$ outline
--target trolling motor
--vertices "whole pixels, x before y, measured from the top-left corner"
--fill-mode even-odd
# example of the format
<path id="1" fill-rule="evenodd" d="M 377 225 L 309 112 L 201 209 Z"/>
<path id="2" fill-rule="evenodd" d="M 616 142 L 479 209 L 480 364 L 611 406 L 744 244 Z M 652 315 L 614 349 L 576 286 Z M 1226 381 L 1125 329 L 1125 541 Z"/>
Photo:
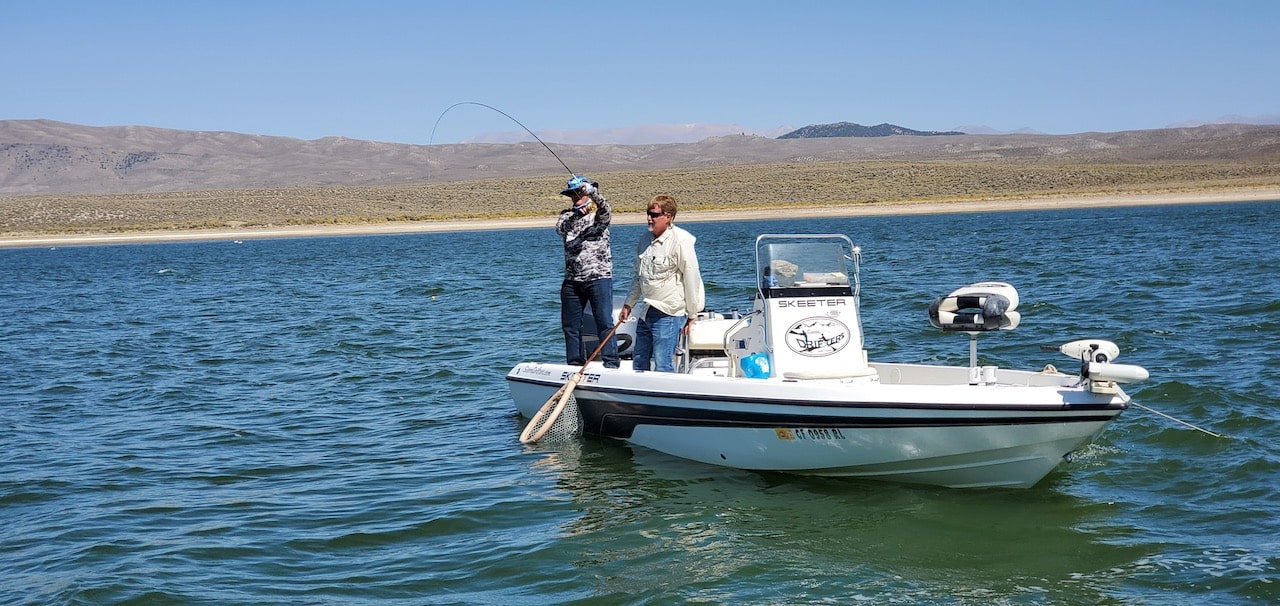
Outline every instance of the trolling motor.
<path id="1" fill-rule="evenodd" d="M 1129 383 L 1145 381 L 1149 378 L 1149 373 L 1145 368 L 1135 365 L 1113 363 L 1119 354 L 1119 347 L 1110 341 L 1095 339 L 1085 339 L 1066 343 L 1059 348 L 1060 352 L 1067 356 L 1080 361 L 1080 378 L 1090 381 L 1090 390 L 1096 393 L 1114 393 L 1118 390 L 1117 383 Z"/>

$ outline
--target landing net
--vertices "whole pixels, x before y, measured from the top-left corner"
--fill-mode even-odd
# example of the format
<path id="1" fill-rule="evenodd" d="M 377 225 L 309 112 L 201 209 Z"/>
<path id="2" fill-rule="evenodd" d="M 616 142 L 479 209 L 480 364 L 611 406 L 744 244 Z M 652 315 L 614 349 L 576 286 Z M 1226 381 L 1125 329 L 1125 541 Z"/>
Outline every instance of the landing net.
<path id="1" fill-rule="evenodd" d="M 584 422 L 575 397 L 571 391 L 576 381 L 568 384 L 539 409 L 521 434 L 521 443 L 562 443 L 575 440 L 582 435 Z"/>

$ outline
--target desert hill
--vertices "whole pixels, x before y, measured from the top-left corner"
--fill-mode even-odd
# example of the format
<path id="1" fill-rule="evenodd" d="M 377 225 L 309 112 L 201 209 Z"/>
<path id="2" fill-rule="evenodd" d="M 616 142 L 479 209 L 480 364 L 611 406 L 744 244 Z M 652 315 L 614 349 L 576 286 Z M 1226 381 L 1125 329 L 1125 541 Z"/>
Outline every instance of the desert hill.
<path id="1" fill-rule="evenodd" d="M 567 176 L 566 168 L 539 143 L 416 146 L 335 138 L 308 140 L 221 132 L 189 132 L 146 127 L 90 127 L 36 120 L 0 122 L 0 234 L 96 233 L 143 230 L 182 230 L 277 226 L 554 217 L 566 201 L 558 194 Z M 699 142 L 657 145 L 551 145 L 554 152 L 573 170 L 596 179 L 622 212 L 634 211 L 656 192 L 674 194 L 690 211 L 820 209 L 892 203 L 940 202 L 1280 190 L 1280 126 L 1216 125 L 1113 133 L 846 137 L 775 139 L 751 136 L 712 137 Z"/>
<path id="2" fill-rule="evenodd" d="M 887 123 L 871 126 L 847 122 L 840 122 L 831 124 L 811 125 L 783 134 L 778 139 L 832 137 L 883 137 L 899 135 L 924 136 L 944 136 L 961 135 L 966 133 L 959 131 L 921 131 Z"/>
<path id="3" fill-rule="evenodd" d="M 301 186 L 371 186 L 556 175 L 566 171 L 540 143 L 435 145 L 431 146 L 373 142 L 334 137 L 312 140 L 222 132 L 184 131 L 141 126 L 91 127 L 46 120 L 0 120 L 0 196 L 32 194 L 107 194 Z M 831 136 L 778 139 L 748 136 L 715 137 L 695 143 L 640 145 L 551 145 L 556 154 L 575 172 L 590 174 L 614 171 L 646 171 L 789 163 L 889 161 L 1136 163 L 1197 161 L 1263 163 L 1280 163 L 1280 125 L 1211 125 L 1202 127 L 1062 135 L 1037 134 L 843 137 Z"/>

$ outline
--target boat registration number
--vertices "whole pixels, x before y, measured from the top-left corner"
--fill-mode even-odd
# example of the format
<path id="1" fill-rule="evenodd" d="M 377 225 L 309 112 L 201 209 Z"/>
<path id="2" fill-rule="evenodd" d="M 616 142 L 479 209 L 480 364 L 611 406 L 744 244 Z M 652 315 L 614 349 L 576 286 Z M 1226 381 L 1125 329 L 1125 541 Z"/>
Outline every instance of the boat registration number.
<path id="1" fill-rule="evenodd" d="M 840 429 L 836 428 L 775 428 L 775 432 L 779 440 L 843 440 L 845 437 Z"/>

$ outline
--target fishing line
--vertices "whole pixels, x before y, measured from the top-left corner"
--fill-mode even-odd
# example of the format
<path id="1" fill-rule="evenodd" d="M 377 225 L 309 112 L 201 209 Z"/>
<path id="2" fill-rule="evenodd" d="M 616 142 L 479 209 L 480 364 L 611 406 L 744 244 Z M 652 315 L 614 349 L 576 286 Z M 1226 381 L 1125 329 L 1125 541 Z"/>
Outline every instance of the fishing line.
<path id="1" fill-rule="evenodd" d="M 483 103 L 468 101 L 453 104 L 444 110 L 437 119 L 432 129 L 428 144 L 428 153 L 434 139 L 434 136 L 439 123 L 443 118 L 445 114 L 454 108 L 463 105 L 473 105 L 483 107 L 494 111 L 506 117 L 522 128 L 552 154 L 571 175 L 576 175 L 559 156 L 543 141 L 531 130 L 515 118 L 499 109 Z M 428 155 L 427 168 L 427 180 L 430 181 L 430 170 L 429 157 Z"/>

